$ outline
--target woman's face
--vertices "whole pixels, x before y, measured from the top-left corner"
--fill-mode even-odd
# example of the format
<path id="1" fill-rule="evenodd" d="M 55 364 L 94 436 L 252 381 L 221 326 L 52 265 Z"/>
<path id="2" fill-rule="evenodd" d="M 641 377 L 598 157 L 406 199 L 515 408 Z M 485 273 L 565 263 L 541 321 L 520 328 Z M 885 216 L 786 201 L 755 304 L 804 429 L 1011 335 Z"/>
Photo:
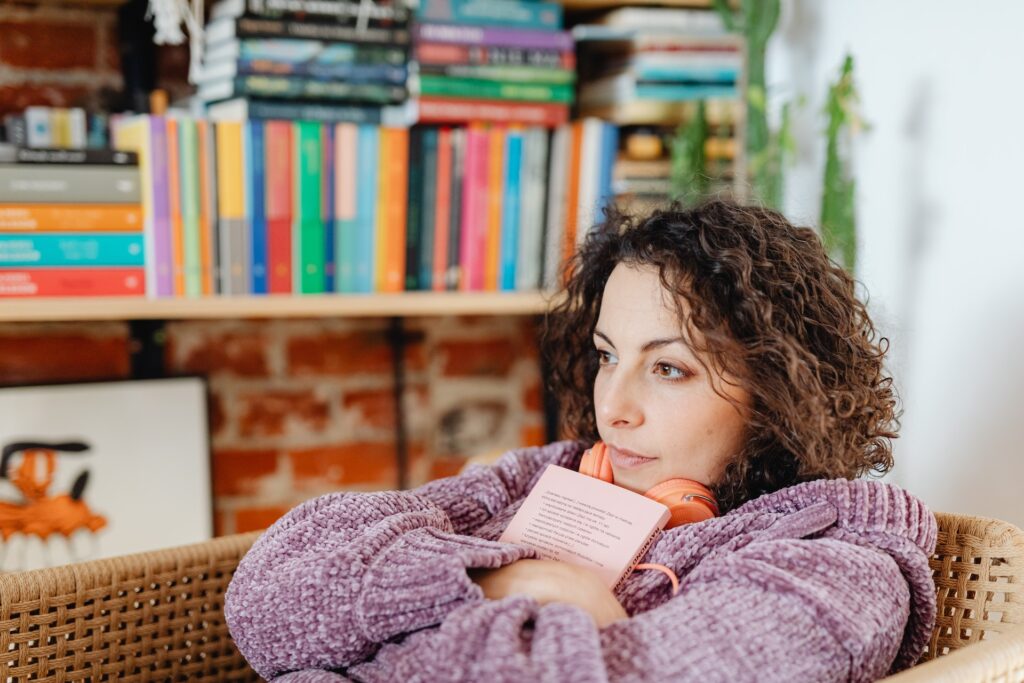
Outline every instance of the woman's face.
<path id="1" fill-rule="evenodd" d="M 618 265 L 608 279 L 593 340 L 601 364 L 594 384 L 594 400 L 598 430 L 602 440 L 608 445 L 616 484 L 641 494 L 670 478 L 687 478 L 709 485 L 715 482 L 732 456 L 742 447 L 746 421 L 740 410 L 712 389 L 713 384 L 746 407 L 750 398 L 729 376 L 709 375 L 681 335 L 681 325 L 670 296 L 660 283 L 657 268 Z M 629 458 L 631 454 L 649 459 Z"/>

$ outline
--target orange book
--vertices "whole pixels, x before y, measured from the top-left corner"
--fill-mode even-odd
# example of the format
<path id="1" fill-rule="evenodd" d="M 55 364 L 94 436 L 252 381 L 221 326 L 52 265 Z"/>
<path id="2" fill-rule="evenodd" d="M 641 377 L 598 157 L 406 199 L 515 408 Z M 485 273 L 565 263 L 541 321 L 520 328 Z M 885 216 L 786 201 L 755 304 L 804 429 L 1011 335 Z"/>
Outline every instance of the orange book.
<path id="1" fill-rule="evenodd" d="M 387 267 L 387 259 L 390 252 L 388 244 L 389 236 L 388 224 L 390 195 L 392 189 L 389 185 L 391 175 L 389 168 L 391 161 L 391 141 L 390 128 L 379 128 L 378 167 L 377 171 L 378 179 L 377 207 L 375 212 L 373 273 L 374 291 L 379 292 L 385 291 L 385 287 Z"/>
<path id="2" fill-rule="evenodd" d="M 405 274 L 408 197 L 409 133 L 408 128 L 393 128 L 389 130 L 390 139 L 387 163 L 389 192 L 387 225 L 389 234 L 387 244 L 388 253 L 386 258 L 384 292 L 400 292 L 404 290 Z"/>
<path id="3" fill-rule="evenodd" d="M 210 123 L 206 120 L 198 119 L 196 123 L 199 148 L 199 156 L 200 210 L 199 215 L 201 282 L 201 292 L 205 296 L 214 294 L 213 277 L 214 264 L 213 259 L 213 246 L 212 221 L 215 214 L 211 194 L 211 181 L 213 156 Z"/>
<path id="4" fill-rule="evenodd" d="M 173 291 L 175 296 L 185 296 L 184 241 L 184 229 L 182 217 L 181 196 L 181 182 L 179 152 L 178 122 L 172 118 L 168 118 L 166 123 L 167 135 L 167 160 L 168 190 L 171 225 L 171 242 Z"/>
<path id="5" fill-rule="evenodd" d="M 143 225 L 143 210 L 139 204 L 0 204 L 0 230 L 6 231 L 45 232 L 141 232 Z"/>
<path id="6" fill-rule="evenodd" d="M 489 132 L 488 143 L 487 200 L 486 245 L 484 269 L 484 289 L 490 291 L 499 290 L 500 255 L 504 182 L 505 149 L 506 129 L 495 125 Z"/>
<path id="7" fill-rule="evenodd" d="M 581 155 L 583 126 L 582 121 L 574 121 L 571 126 L 571 141 L 569 175 L 565 196 L 566 205 L 563 244 L 563 263 L 575 254 L 578 211 Z M 566 270 L 566 275 L 570 271 Z"/>
<path id="8" fill-rule="evenodd" d="M 601 577 L 609 588 L 614 590 L 626 579 L 657 539 L 671 517 L 670 509 L 660 502 L 611 483 L 557 465 L 549 464 L 499 538 L 500 542 L 526 545 L 534 548 L 542 559 L 562 561 L 589 569 Z"/>
<path id="9" fill-rule="evenodd" d="M 443 292 L 446 288 L 445 276 L 447 269 L 450 233 L 452 166 L 452 136 L 450 128 L 441 128 L 438 134 L 437 179 L 437 193 L 434 223 L 434 247 L 432 277 L 432 290 Z"/>

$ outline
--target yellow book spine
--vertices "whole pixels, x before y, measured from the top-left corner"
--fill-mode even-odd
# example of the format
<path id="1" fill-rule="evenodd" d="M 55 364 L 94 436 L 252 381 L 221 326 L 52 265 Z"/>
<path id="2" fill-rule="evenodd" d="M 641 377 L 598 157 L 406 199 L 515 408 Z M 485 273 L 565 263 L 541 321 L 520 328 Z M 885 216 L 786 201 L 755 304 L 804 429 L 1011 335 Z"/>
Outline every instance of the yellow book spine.
<path id="1" fill-rule="evenodd" d="M 379 136 L 377 209 L 375 213 L 374 239 L 374 290 L 378 292 L 387 291 L 387 263 L 390 249 L 389 238 L 389 225 L 392 214 L 389 206 L 393 188 L 388 187 L 391 176 L 389 166 L 392 162 L 392 129 L 381 127 Z"/>
<path id="2" fill-rule="evenodd" d="M 504 128 L 496 126 L 489 131 L 487 194 L 487 214 L 484 289 L 491 291 L 499 290 L 500 253 L 505 155 L 505 144 L 506 132 Z"/>

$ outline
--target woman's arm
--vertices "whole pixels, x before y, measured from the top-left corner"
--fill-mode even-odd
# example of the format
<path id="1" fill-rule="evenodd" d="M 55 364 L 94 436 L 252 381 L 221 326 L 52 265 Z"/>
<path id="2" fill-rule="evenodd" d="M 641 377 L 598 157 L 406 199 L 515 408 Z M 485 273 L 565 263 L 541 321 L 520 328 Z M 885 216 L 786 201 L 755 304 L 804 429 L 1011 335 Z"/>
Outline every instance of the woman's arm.
<path id="1" fill-rule="evenodd" d="M 383 645 L 373 659 L 349 668 L 349 674 L 362 681 L 430 680 L 435 681 L 641 681 L 645 680 L 786 681 L 868 681 L 886 675 L 899 649 L 909 612 L 910 592 L 896 563 L 885 553 L 830 539 L 798 540 L 786 539 L 753 543 L 740 550 L 706 560 L 685 579 L 680 594 L 657 608 L 599 630 L 590 615 L 578 606 L 555 601 L 543 604 L 529 595 L 512 595 L 499 600 L 468 601 L 451 611 L 440 626 L 409 634 L 405 639 Z"/>
<path id="2" fill-rule="evenodd" d="M 571 445 L 566 443 L 509 452 L 494 467 L 474 467 L 462 475 L 434 482 L 414 490 L 331 494 L 306 502 L 288 513 L 265 533 L 241 561 L 225 597 L 225 614 L 232 636 L 253 668 L 264 677 L 307 667 L 342 666 L 371 657 L 381 643 L 398 634 L 436 624 L 455 606 L 484 596 L 480 588 L 469 579 L 466 569 L 499 567 L 536 554 L 532 549 L 462 535 L 505 507 L 526 486 L 542 465 L 568 455 Z"/>

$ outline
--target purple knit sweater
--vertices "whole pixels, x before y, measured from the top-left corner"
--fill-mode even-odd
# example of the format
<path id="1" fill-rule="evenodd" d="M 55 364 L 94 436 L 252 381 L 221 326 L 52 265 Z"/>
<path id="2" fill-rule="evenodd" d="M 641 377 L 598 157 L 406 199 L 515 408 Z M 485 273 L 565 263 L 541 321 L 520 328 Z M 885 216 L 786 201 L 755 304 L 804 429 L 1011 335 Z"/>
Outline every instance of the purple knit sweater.
<path id="1" fill-rule="evenodd" d="M 531 548 L 496 541 L 548 462 L 578 469 L 582 444 L 563 442 L 506 453 L 494 466 L 473 466 L 459 476 L 436 480 L 414 490 L 328 494 L 296 507 L 261 536 L 241 562 L 226 594 L 226 623 L 241 652 L 261 676 L 291 683 L 338 681 L 600 682 L 605 681 L 870 681 L 914 664 L 922 652 L 935 620 L 934 586 L 927 561 L 936 543 L 936 520 L 921 501 L 895 486 L 872 480 L 818 480 L 764 495 L 723 516 L 665 531 L 643 560 L 670 566 L 680 579 L 680 592 L 672 598 L 669 579 L 660 571 L 636 570 L 616 594 L 630 618 L 599 630 L 586 611 L 565 603 L 540 604 L 525 594 L 489 601 L 467 575 L 467 568 L 500 566 L 537 555 Z"/>

